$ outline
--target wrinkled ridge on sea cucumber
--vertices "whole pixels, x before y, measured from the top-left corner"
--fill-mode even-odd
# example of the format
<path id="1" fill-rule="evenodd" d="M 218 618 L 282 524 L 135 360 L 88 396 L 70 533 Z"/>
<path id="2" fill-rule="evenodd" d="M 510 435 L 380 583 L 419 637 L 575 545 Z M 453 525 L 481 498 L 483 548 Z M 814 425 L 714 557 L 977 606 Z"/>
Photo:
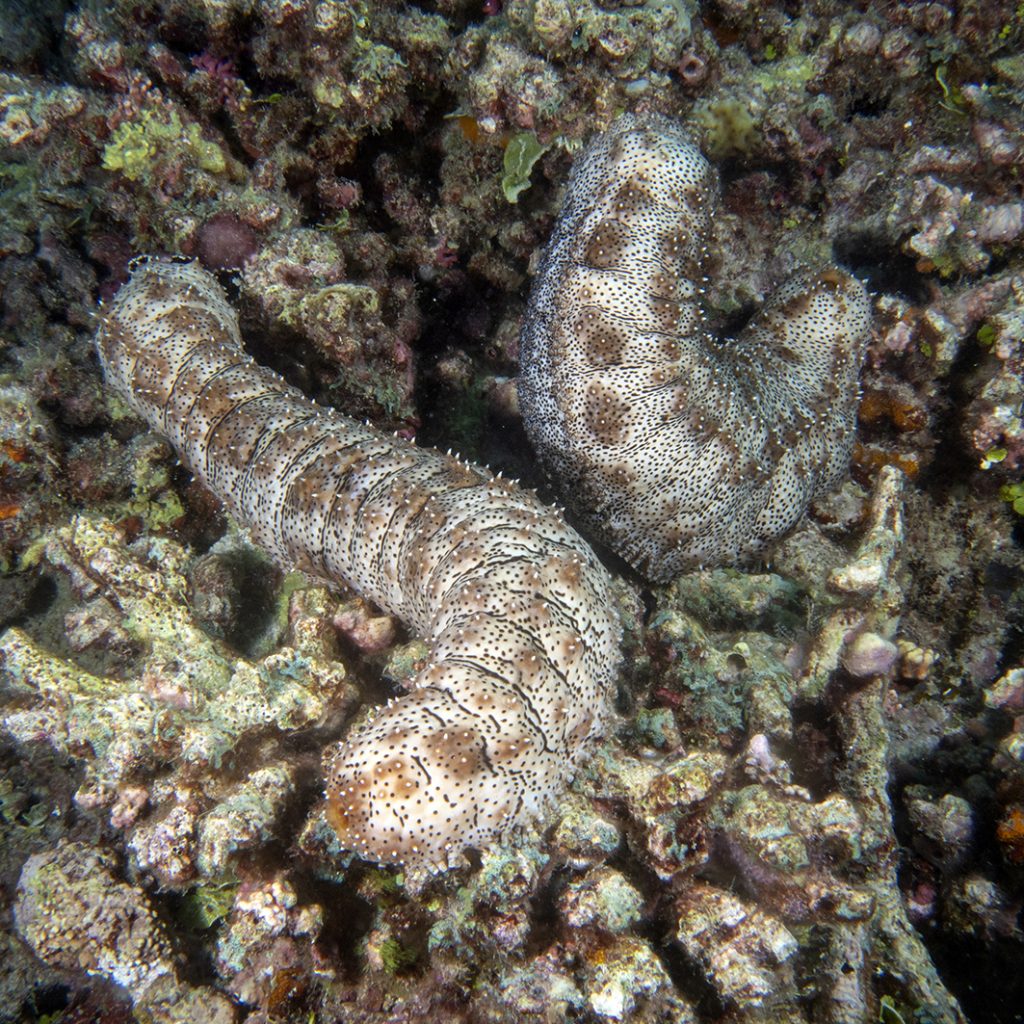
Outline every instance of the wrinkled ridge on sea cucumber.
<path id="1" fill-rule="evenodd" d="M 455 864 L 464 847 L 491 843 L 536 812 L 563 786 L 581 750 L 605 725 L 619 659 L 619 630 L 607 573 L 559 514 L 516 485 L 437 451 L 417 447 L 316 405 L 244 353 L 236 314 L 215 279 L 196 263 L 150 258 L 140 260 L 103 317 L 96 344 L 108 380 L 153 428 L 169 437 L 186 464 L 279 562 L 322 579 L 343 581 L 403 620 L 429 643 L 429 661 L 415 679 L 412 690 L 350 733 L 330 757 L 327 768 L 328 815 L 344 846 L 372 860 L 403 865 L 413 873 Z"/>
<path id="2" fill-rule="evenodd" d="M 859 374 L 870 323 L 870 307 L 864 286 L 848 274 L 832 267 L 786 284 L 736 338 L 719 342 L 705 327 L 701 295 L 708 236 L 719 188 L 715 171 L 680 126 L 662 117 L 625 115 L 593 140 L 575 162 L 560 216 L 535 281 L 521 336 L 519 394 L 525 425 L 544 466 L 583 524 L 650 579 L 665 581 L 690 568 L 753 560 L 800 519 L 812 497 L 834 487 L 846 472 L 853 445 Z"/>

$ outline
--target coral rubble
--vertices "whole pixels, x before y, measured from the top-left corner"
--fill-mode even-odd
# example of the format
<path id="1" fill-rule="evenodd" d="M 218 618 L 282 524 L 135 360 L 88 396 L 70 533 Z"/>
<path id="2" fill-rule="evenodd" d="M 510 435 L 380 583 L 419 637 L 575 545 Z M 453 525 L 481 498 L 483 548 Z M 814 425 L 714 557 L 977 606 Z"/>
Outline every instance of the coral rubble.
<path id="1" fill-rule="evenodd" d="M 1024 894 L 1024 434 L 1022 404 L 1024 19 L 1015 0 L 873 4 L 728 0 L 442 0 L 426 5 L 305 0 L 115 0 L 104 4 L 14 1 L 0 12 L 0 1020 L 394 1021 L 927 1021 L 1002 1024 L 1019 1016 Z M 414 892 L 403 875 L 346 854 L 324 815 L 324 754 L 422 671 L 428 650 L 383 609 L 272 568 L 206 489 L 102 381 L 93 347 L 96 300 L 113 301 L 140 251 L 198 258 L 227 291 L 252 355 L 315 401 L 405 438 L 457 451 L 553 496 L 522 429 L 515 382 L 526 298 L 578 152 L 622 113 L 677 122 L 717 170 L 722 194 L 708 231 L 703 312 L 714 336 L 736 337 L 785 281 L 832 264 L 867 282 L 873 314 L 849 480 L 817 498 L 765 565 L 689 572 L 651 588 L 602 548 L 625 633 L 613 728 L 547 818 Z"/>

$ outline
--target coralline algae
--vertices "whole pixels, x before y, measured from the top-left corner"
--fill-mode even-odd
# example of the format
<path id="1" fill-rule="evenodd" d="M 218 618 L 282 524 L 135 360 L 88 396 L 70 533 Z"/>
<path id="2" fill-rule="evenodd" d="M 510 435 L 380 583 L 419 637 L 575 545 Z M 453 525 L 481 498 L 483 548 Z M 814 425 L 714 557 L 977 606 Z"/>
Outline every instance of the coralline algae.
<path id="1" fill-rule="evenodd" d="M 195 988 L 182 978 L 174 945 L 164 923 L 144 889 L 119 879 L 115 856 L 84 844 L 70 841 L 30 857 L 21 872 L 14 911 L 18 932 L 42 959 L 67 971 L 81 970 L 117 983 L 127 991 L 140 1016 L 157 1024 L 173 1024 L 188 1020 L 201 1020 L 216 1024 L 230 1024 L 236 1018 L 230 998 L 209 988 Z"/>
<path id="2" fill-rule="evenodd" d="M 707 332 L 701 302 L 707 237 L 718 191 L 715 172 L 680 126 L 659 116 L 626 116 L 594 139 L 575 164 L 560 217 L 535 282 L 522 334 L 519 392 L 525 425 L 544 465 L 583 523 L 651 580 L 666 581 L 688 568 L 751 560 L 798 522 L 811 498 L 834 487 L 845 473 L 853 445 L 859 374 L 870 321 L 870 306 L 862 284 L 834 267 L 785 285 L 735 340 L 720 343 Z"/>
<path id="3" fill-rule="evenodd" d="M 314 404 L 244 353 L 235 314 L 215 280 L 196 264 L 150 259 L 140 261 L 103 319 L 96 343 L 108 380 L 152 427 L 171 439 L 183 459 L 278 561 L 323 579 L 344 581 L 406 622 L 430 642 L 428 660 L 407 694 L 351 733 L 332 756 L 327 769 L 328 813 L 344 845 L 367 857 L 418 871 L 452 865 L 465 845 L 487 845 L 535 812 L 562 786 L 582 748 L 604 726 L 618 660 L 619 623 L 611 602 L 609 577 L 576 533 L 532 495 L 482 469 L 381 433 Z"/>

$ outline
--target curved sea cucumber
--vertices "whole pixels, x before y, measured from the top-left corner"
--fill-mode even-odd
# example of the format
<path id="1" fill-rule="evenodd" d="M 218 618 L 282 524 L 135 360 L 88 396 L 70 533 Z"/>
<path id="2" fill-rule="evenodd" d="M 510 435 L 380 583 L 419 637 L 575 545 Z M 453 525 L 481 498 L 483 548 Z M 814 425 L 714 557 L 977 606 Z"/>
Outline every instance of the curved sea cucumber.
<path id="1" fill-rule="evenodd" d="M 342 580 L 401 619 L 430 642 L 429 662 L 414 680 L 413 689 L 347 736 L 327 765 L 328 815 L 344 846 L 370 859 L 405 865 L 413 873 L 454 864 L 464 847 L 489 843 L 539 809 L 564 783 L 586 741 L 600 732 L 608 715 L 619 658 L 619 628 L 606 571 L 560 515 L 511 482 L 433 450 L 422 449 L 317 406 L 244 353 L 236 315 L 213 277 L 195 263 L 141 259 L 103 318 L 96 344 L 108 380 L 152 427 L 169 438 L 185 462 L 278 561 L 326 580 Z"/>
<path id="2" fill-rule="evenodd" d="M 575 161 L 563 208 L 535 281 L 521 336 L 519 394 L 525 425 L 544 466 L 585 527 L 653 581 L 669 580 L 687 568 L 753 560 L 799 520 L 811 499 L 837 485 L 846 471 L 853 445 L 859 374 L 870 323 L 870 305 L 863 285 L 834 267 L 785 285 L 735 340 L 718 341 L 705 328 L 701 297 L 707 238 L 718 192 L 717 175 L 681 127 L 662 117 L 625 115 L 596 137 Z"/>

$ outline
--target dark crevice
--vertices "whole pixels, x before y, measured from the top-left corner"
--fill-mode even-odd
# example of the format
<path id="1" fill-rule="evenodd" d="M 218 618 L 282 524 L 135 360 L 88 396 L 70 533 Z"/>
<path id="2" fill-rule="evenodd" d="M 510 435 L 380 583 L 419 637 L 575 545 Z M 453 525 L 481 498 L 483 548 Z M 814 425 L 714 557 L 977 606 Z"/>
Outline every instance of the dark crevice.
<path id="1" fill-rule="evenodd" d="M 64 19 L 76 6 L 75 0 L 4 0 L 0 33 L 0 69 L 42 75 L 56 79 L 66 79 L 70 73 L 67 59 L 62 47 Z"/>
<path id="2" fill-rule="evenodd" d="M 824 799 L 837 788 L 836 772 L 840 766 L 836 752 L 841 748 L 833 712 L 821 701 L 797 703 L 792 710 L 794 743 L 791 750 L 785 752 L 793 773 L 793 783 L 808 790 L 814 802 Z"/>
<path id="3" fill-rule="evenodd" d="M 676 886 L 690 884 L 688 879 L 674 879 L 666 883 L 627 849 L 612 859 L 610 865 L 621 871 L 640 892 L 647 902 L 650 912 L 636 929 L 637 934 L 648 941 L 664 967 L 677 991 L 696 1008 L 699 1016 L 714 1019 L 720 1017 L 725 1008 L 704 967 L 687 954 L 676 938 L 679 922 L 675 907 Z"/>
<path id="4" fill-rule="evenodd" d="M 865 282 L 871 291 L 896 294 L 915 304 L 926 304 L 930 298 L 927 282 L 916 268 L 914 260 L 890 247 L 885 239 L 872 232 L 851 230 L 834 239 L 833 250 L 835 260 Z"/>
<path id="5" fill-rule="evenodd" d="M 57 599 L 58 589 L 56 582 L 52 577 L 43 573 L 34 571 L 0 576 L 0 633 L 10 627 L 22 627 L 38 617 L 45 615 Z"/>

